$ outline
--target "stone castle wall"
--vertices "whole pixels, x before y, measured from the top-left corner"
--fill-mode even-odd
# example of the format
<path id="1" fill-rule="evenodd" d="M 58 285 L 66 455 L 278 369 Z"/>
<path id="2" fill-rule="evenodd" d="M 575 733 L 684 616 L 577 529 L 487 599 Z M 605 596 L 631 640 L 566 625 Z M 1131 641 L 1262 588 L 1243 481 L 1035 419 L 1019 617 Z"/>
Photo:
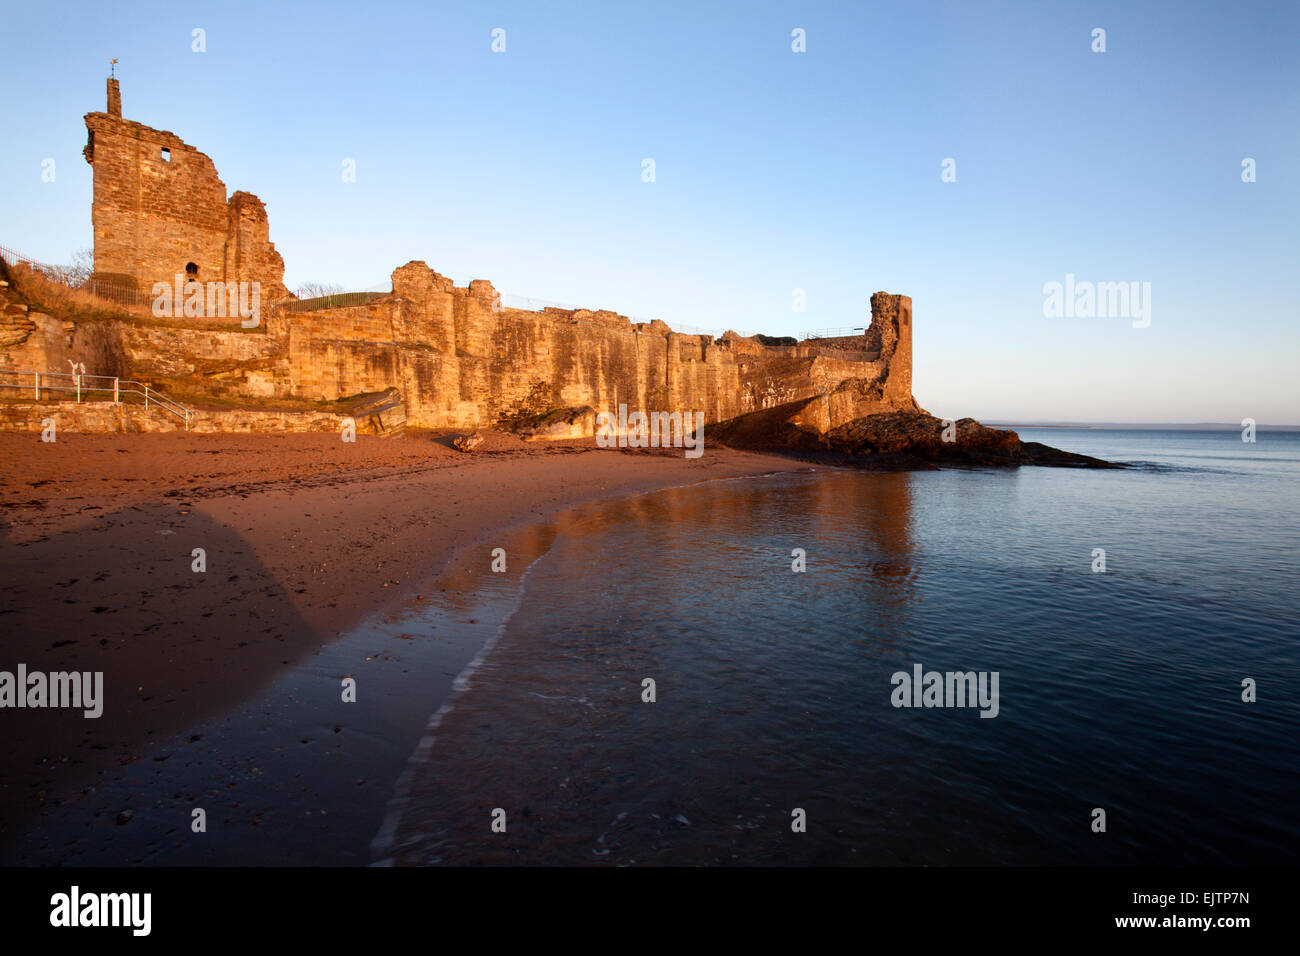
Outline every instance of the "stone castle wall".
<path id="1" fill-rule="evenodd" d="M 198 434 L 324 432 L 338 434 L 349 419 L 359 436 L 400 434 L 405 424 L 402 407 L 398 406 L 378 414 L 355 415 L 332 411 L 200 410 L 188 424 L 168 413 L 138 405 L 86 400 L 80 403 L 72 401 L 49 401 L 40 403 L 0 402 L 0 431 L 36 433 L 42 431 L 47 421 L 53 420 L 59 431 L 99 434 L 189 431 Z"/>
<path id="2" fill-rule="evenodd" d="M 808 424 L 823 431 L 867 413 L 915 408 L 909 389 L 910 299 L 877 293 L 870 335 L 880 349 L 829 347 L 815 340 L 790 347 L 772 347 L 731 333 L 721 338 L 676 333 L 662 322 L 636 324 L 612 312 L 550 309 L 540 312 L 501 308 L 489 282 L 460 289 L 422 263 L 411 263 L 393 273 L 394 293 L 363 305 L 301 312 L 270 310 L 264 330 L 186 328 L 128 320 L 73 322 L 33 312 L 8 316 L 0 367 L 62 371 L 69 359 L 85 363 L 87 373 L 156 382 L 183 379 L 200 383 L 199 390 L 224 399 L 330 401 L 397 388 L 412 426 L 473 428 L 509 425 L 559 409 L 590 408 L 614 413 L 622 403 L 631 411 L 703 412 L 707 424 L 817 396 L 823 399 L 803 412 Z"/>
<path id="3" fill-rule="evenodd" d="M 500 307 L 496 291 L 483 279 L 461 289 L 422 262 L 412 262 L 393 272 L 393 295 L 364 305 L 283 315 L 291 393 L 301 398 L 331 400 L 392 386 L 402 391 L 410 424 L 427 427 L 484 427 L 500 425 L 557 409 L 585 406 L 614 412 L 623 403 L 630 411 L 703 412 L 710 423 L 835 390 L 847 379 L 871 384 L 880 394 L 874 400 L 882 407 L 910 407 L 910 299 L 882 294 L 873 298 L 873 350 L 859 336 L 856 350 L 810 342 L 791 347 L 772 347 L 731 334 L 722 338 L 677 333 L 661 322 L 635 324 L 613 312 L 551 309 L 536 312 Z"/>

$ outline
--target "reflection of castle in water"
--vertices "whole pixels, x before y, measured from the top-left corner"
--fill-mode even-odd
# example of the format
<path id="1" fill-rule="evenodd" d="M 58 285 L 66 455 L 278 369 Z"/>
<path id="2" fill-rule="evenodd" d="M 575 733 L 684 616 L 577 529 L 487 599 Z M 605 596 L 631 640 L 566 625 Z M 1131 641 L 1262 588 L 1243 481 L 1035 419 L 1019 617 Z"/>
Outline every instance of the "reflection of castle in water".
<path id="1" fill-rule="evenodd" d="M 849 482 L 848 488 L 860 504 L 858 513 L 870 519 L 859 527 L 866 543 L 865 565 L 873 577 L 900 585 L 910 582 L 916 571 L 911 557 L 915 550 L 912 505 L 914 474 L 909 471 L 872 475 L 870 480 Z"/>
<path id="2" fill-rule="evenodd" d="M 874 705 L 887 700 L 887 674 L 915 626 L 913 475 L 821 468 L 802 473 L 706 481 L 636 497 L 577 506 L 556 517 L 549 550 L 527 574 L 519 607 L 490 658 L 439 725 L 437 742 L 411 764 L 409 785 L 381 848 L 386 863 L 707 863 L 749 861 L 857 861 L 877 852 L 873 817 L 852 794 L 871 790 L 885 763 L 865 758 L 890 740 L 872 733 Z M 840 830 L 824 844 L 802 840 L 786 844 L 788 806 L 806 806 L 821 819 L 843 820 L 859 841 L 849 851 Z M 500 807 L 519 807 L 520 827 L 485 839 L 477 802 L 486 791 Z M 877 676 L 885 690 L 877 700 L 862 688 Z M 805 553 L 806 571 L 794 571 L 796 548 Z M 645 698 L 647 679 L 658 697 Z"/>
<path id="3" fill-rule="evenodd" d="M 638 545 L 661 555 L 663 566 L 688 571 L 704 560 L 717 589 L 752 584 L 756 575 L 790 575 L 799 548 L 810 580 L 820 571 L 835 571 L 836 581 L 853 580 L 874 591 L 873 600 L 900 607 L 913 598 L 915 538 L 913 526 L 913 472 L 869 473 L 823 470 L 814 474 L 704 482 L 617 502 L 606 502 L 572 510 L 557 520 L 558 536 L 600 539 L 631 527 L 638 528 Z"/>

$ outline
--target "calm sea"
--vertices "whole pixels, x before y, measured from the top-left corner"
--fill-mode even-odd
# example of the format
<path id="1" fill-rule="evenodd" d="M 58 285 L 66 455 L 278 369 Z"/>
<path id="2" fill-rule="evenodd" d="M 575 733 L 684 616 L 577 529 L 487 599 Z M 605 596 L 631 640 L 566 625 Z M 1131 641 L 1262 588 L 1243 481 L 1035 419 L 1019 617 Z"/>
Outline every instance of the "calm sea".
<path id="1" fill-rule="evenodd" d="M 528 568 L 499 600 L 506 623 L 409 765 L 378 853 L 401 862 L 591 864 L 1295 864 L 1300 847 L 1300 433 L 1264 433 L 1247 445 L 1238 433 L 1022 429 L 1022 438 L 1133 465 L 1123 472 L 1032 468 L 877 474 L 832 469 L 703 484 L 574 509 L 509 551 Z M 983 719 L 977 707 L 894 707 L 892 674 L 922 670 L 998 673 L 998 715 Z M 796 548 L 805 554 L 806 572 L 791 571 Z M 1242 700 L 1247 679 L 1257 699 Z"/>

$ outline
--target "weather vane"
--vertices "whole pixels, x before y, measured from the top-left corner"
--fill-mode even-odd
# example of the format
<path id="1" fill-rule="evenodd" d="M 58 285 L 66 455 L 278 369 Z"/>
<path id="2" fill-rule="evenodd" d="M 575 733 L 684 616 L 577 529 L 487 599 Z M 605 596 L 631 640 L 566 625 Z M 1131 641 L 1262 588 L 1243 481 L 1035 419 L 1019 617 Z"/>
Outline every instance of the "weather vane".
<path id="1" fill-rule="evenodd" d="M 115 78 L 115 64 L 119 61 L 115 58 L 110 60 L 110 76 Z"/>

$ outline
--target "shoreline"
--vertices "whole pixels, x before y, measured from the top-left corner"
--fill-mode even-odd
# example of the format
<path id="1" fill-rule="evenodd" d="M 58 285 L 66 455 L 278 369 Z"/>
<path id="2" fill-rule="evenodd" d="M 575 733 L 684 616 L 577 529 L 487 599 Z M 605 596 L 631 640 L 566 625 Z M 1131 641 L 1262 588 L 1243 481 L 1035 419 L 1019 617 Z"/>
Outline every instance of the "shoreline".
<path id="1" fill-rule="evenodd" d="M 360 437 L 351 448 L 331 436 L 67 435 L 44 447 L 31 436 L 0 435 L 5 540 L 0 555 L 8 584 L 0 610 L 6 624 L 5 663 L 35 669 L 104 671 L 106 720 L 46 710 L 6 711 L 14 742 L 0 762 L 0 846 L 7 858 L 40 816 L 150 756 L 166 739 L 244 706 L 345 635 L 387 617 L 474 547 L 489 547 L 580 504 L 708 480 L 805 470 L 807 462 L 715 447 L 699 460 L 657 451 L 597 450 L 582 442 L 528 444 L 494 433 L 484 451 L 469 456 L 449 449 L 446 434 L 418 433 L 403 440 Z M 205 548 L 206 571 L 193 572 L 192 547 Z M 249 481 L 249 454 L 256 454 L 256 480 Z"/>
<path id="2" fill-rule="evenodd" d="M 743 474 L 711 476 L 676 484 L 666 484 L 620 496 L 603 496 L 574 503 L 536 521 L 512 527 L 507 538 L 523 547 L 507 549 L 511 555 L 521 551 L 529 556 L 523 571 L 505 576 L 511 595 L 500 618 L 490 622 L 469 659 L 465 660 L 446 690 L 419 726 L 414 744 L 401 762 L 401 769 L 383 802 L 381 822 L 372 832 L 366 844 L 370 866 L 389 867 L 394 865 L 397 854 L 396 837 L 405 812 L 412 802 L 414 779 L 436 742 L 444 718 L 453 711 L 460 696 L 472 687 L 474 674 L 485 664 L 517 615 L 522 611 L 527 579 L 535 566 L 549 554 L 552 542 L 541 545 L 527 540 L 561 528 L 566 518 L 578 514 L 583 507 L 659 494 L 673 490 L 709 484 L 751 480 L 783 474 L 790 475 L 813 473 L 822 470 L 820 466 L 792 461 L 797 467 Z M 454 554 L 438 577 L 439 581 L 451 582 L 454 567 L 466 557 L 471 545 Z M 474 587 L 477 598 L 488 596 L 487 580 L 480 578 Z"/>

